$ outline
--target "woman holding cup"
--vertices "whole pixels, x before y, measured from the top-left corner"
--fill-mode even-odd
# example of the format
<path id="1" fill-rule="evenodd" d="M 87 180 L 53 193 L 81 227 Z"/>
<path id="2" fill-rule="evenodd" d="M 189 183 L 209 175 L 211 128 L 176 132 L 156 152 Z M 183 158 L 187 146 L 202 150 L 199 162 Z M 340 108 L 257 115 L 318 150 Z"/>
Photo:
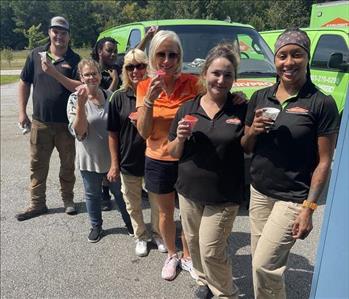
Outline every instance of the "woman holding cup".
<path id="1" fill-rule="evenodd" d="M 138 49 L 132 49 L 125 55 L 122 75 L 123 83 L 122 88 L 112 94 L 109 106 L 108 122 L 109 140 L 109 148 L 111 156 L 111 166 L 109 171 L 107 177 L 110 182 L 117 182 L 120 176 L 122 184 L 121 189 L 132 223 L 136 244 L 135 251 L 136 255 L 142 257 L 148 254 L 147 242 L 152 238 L 159 238 L 159 228 L 158 207 L 151 197 L 149 199 L 151 211 L 152 236 L 148 232 L 143 218 L 142 205 L 142 187 L 144 174 L 145 148 L 145 140 L 139 135 L 136 127 L 137 119 L 135 91 L 139 82 L 146 78 L 148 59 L 145 53 Z"/>
<path id="2" fill-rule="evenodd" d="M 251 168 L 251 194 L 250 213 L 253 278 L 255 298 L 286 298 L 284 276 L 289 253 L 296 240 L 306 238 L 312 229 L 312 214 L 317 207 L 316 203 L 326 182 L 330 167 L 338 129 L 338 113 L 333 97 L 322 94 L 311 81 L 309 65 L 310 53 L 310 41 L 306 33 L 298 29 L 291 29 L 283 32 L 278 38 L 275 45 L 275 64 L 278 80 L 273 86 L 255 92 L 250 101 L 246 118 L 245 134 L 241 141 L 246 153 L 252 153 Z M 271 113 L 271 108 L 275 109 L 276 113 Z"/>
<path id="3" fill-rule="evenodd" d="M 173 157 L 179 159 L 178 176 L 176 186 L 179 196 L 179 200 L 182 223 L 192 259 L 194 269 L 198 277 L 199 287 L 196 291 L 195 298 L 210 298 L 214 295 L 218 297 L 231 298 L 238 298 L 238 289 L 232 280 L 232 268 L 227 253 L 228 241 L 239 206 L 243 199 L 244 187 L 244 161 L 243 150 L 240 143 L 244 128 L 244 122 L 247 105 L 240 103 L 230 92 L 233 83 L 237 77 L 237 71 L 240 58 L 238 48 L 226 43 L 218 45 L 209 52 L 202 70 L 201 78 L 204 92 L 191 101 L 184 104 L 178 111 L 170 129 L 168 150 Z"/>
<path id="4" fill-rule="evenodd" d="M 193 98 L 198 92 L 196 76 L 181 73 L 182 66 L 183 52 L 179 38 L 174 31 L 161 30 L 154 35 L 149 48 L 149 78 L 139 83 L 137 87 L 137 100 L 136 104 L 138 115 L 137 128 L 141 136 L 146 139 L 145 166 L 145 187 L 148 192 L 148 196 L 156 202 L 159 208 L 159 227 L 163 239 L 155 238 L 159 250 L 163 252 L 169 251 L 163 267 L 161 275 L 164 280 L 173 280 L 176 276 L 176 269 L 180 262 L 175 245 L 176 227 L 174 222 L 175 194 L 174 185 L 177 179 L 178 159 L 171 156 L 168 151 L 168 134 L 171 123 L 179 107 L 185 102 Z M 180 267 L 192 273 L 192 264 L 183 234 L 182 233 L 183 255 Z"/>
<path id="5" fill-rule="evenodd" d="M 100 191 L 102 187 L 102 182 L 109 170 L 111 162 L 108 145 L 108 138 L 107 123 L 110 92 L 100 88 L 101 75 L 100 68 L 97 62 L 91 59 L 83 59 L 78 63 L 78 68 L 83 85 L 79 86 L 76 92 L 71 94 L 68 100 L 67 112 L 69 123 L 69 130 L 76 139 L 77 164 L 79 168 L 82 178 L 84 187 L 84 197 L 92 228 L 88 236 L 88 241 L 92 243 L 98 242 L 102 236 L 102 227 L 101 196 Z M 122 215 L 125 223 L 127 227 L 132 227 L 130 218 L 126 210 L 125 203 L 119 207 L 124 209 Z M 110 190 L 115 196 L 118 191 L 118 186 L 115 182 L 110 184 Z"/>

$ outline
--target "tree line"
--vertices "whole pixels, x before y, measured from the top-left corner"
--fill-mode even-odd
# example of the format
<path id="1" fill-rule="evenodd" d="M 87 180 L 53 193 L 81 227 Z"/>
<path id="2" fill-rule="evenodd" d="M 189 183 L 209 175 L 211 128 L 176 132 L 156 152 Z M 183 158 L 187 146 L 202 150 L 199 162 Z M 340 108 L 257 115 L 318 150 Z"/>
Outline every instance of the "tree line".
<path id="1" fill-rule="evenodd" d="M 53 16 L 58 15 L 66 17 L 71 26 L 71 41 L 73 47 L 91 47 L 95 42 L 100 32 L 111 27 L 136 21 L 185 18 L 194 19 L 230 20 L 236 22 L 250 24 L 255 27 L 258 31 L 265 30 L 280 29 L 290 27 L 307 27 L 309 23 L 311 7 L 313 3 L 326 2 L 322 0 L 262 0 L 258 1 L 250 0 L 128 0 L 119 1 L 113 0 L 58 1 L 54 0 L 40 1 L 31 1 L 23 0 L 9 1 L 1 0 L 1 39 L 0 48 L 21 49 L 30 49 L 47 41 L 48 22 Z"/>

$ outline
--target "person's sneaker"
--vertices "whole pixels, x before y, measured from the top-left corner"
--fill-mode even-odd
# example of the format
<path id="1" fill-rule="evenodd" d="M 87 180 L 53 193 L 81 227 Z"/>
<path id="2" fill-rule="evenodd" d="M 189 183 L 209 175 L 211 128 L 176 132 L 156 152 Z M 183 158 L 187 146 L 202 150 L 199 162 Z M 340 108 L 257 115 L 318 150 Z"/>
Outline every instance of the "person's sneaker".
<path id="1" fill-rule="evenodd" d="M 65 212 L 66 214 L 71 215 L 76 215 L 77 213 L 77 209 L 76 211 L 75 205 L 72 201 L 71 203 L 66 203 L 64 204 Z"/>
<path id="2" fill-rule="evenodd" d="M 213 298 L 213 294 L 207 285 L 203 285 L 205 286 L 200 286 L 195 290 L 194 297 L 196 299 L 209 299 Z"/>
<path id="3" fill-rule="evenodd" d="M 88 242 L 92 243 L 96 243 L 97 242 L 101 239 L 102 233 L 102 228 L 98 226 L 94 227 L 92 227 L 90 232 L 88 236 Z"/>
<path id="4" fill-rule="evenodd" d="M 162 252 L 163 253 L 167 253 L 167 248 L 163 240 L 159 237 L 154 237 L 153 239 L 156 245 L 157 245 L 158 251 Z"/>
<path id="5" fill-rule="evenodd" d="M 131 223 L 126 223 L 126 225 L 125 225 L 127 229 L 129 236 L 134 237 L 134 231 L 133 227 Z"/>
<path id="6" fill-rule="evenodd" d="M 163 267 L 162 270 L 161 276 L 163 279 L 171 281 L 172 280 L 176 277 L 177 271 L 177 267 L 179 264 L 179 260 L 177 254 L 175 254 L 173 255 L 166 258 L 168 259 L 166 259 Z"/>
<path id="7" fill-rule="evenodd" d="M 148 254 L 147 242 L 143 240 L 138 240 L 137 239 L 136 244 L 135 252 L 137 256 L 142 257 L 147 256 Z"/>
<path id="8" fill-rule="evenodd" d="M 40 208 L 29 207 L 24 211 L 15 215 L 15 217 L 18 221 L 22 221 L 30 219 L 44 214 L 48 213 L 48 209 L 45 205 L 44 207 Z"/>
<path id="9" fill-rule="evenodd" d="M 181 258 L 180 261 L 180 266 L 182 270 L 188 271 L 193 279 L 196 280 L 198 279 L 198 275 L 196 274 L 194 269 L 193 268 L 192 259 L 188 257 L 186 258 Z"/>
<path id="10" fill-rule="evenodd" d="M 110 199 L 104 200 L 103 198 L 101 205 L 102 212 L 103 211 L 110 211 L 112 208 L 112 201 Z"/>

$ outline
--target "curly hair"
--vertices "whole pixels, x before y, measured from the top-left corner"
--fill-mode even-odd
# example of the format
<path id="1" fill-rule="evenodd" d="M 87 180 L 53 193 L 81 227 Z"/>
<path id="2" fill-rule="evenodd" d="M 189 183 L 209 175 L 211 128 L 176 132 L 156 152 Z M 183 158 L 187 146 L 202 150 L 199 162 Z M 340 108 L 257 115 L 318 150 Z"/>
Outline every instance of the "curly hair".
<path id="1" fill-rule="evenodd" d="M 98 53 L 103 47 L 106 42 L 109 42 L 115 45 L 115 47 L 118 43 L 116 40 L 111 37 L 104 37 L 97 41 L 91 53 L 91 58 L 96 61 L 99 62 L 99 55 Z"/>

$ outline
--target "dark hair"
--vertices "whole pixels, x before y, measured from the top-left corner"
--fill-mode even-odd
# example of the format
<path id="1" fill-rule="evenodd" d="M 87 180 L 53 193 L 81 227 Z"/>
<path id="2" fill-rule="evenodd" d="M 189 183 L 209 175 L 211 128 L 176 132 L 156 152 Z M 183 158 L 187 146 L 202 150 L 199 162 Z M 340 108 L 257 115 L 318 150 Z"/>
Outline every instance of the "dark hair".
<path id="1" fill-rule="evenodd" d="M 98 53 L 103 47 L 106 42 L 109 42 L 115 45 L 119 44 L 118 43 L 116 40 L 110 37 L 103 37 L 103 38 L 97 41 L 91 53 L 91 58 L 96 61 L 99 62 L 99 55 Z"/>
<path id="2" fill-rule="evenodd" d="M 225 41 L 218 44 L 213 48 L 209 51 L 207 55 L 201 71 L 201 77 L 200 75 L 199 85 L 201 92 L 205 92 L 206 89 L 204 77 L 208 69 L 214 60 L 218 58 L 225 58 L 231 62 L 233 66 L 234 72 L 234 82 L 237 78 L 238 67 L 240 62 L 240 50 L 237 42 L 231 42 Z"/>

